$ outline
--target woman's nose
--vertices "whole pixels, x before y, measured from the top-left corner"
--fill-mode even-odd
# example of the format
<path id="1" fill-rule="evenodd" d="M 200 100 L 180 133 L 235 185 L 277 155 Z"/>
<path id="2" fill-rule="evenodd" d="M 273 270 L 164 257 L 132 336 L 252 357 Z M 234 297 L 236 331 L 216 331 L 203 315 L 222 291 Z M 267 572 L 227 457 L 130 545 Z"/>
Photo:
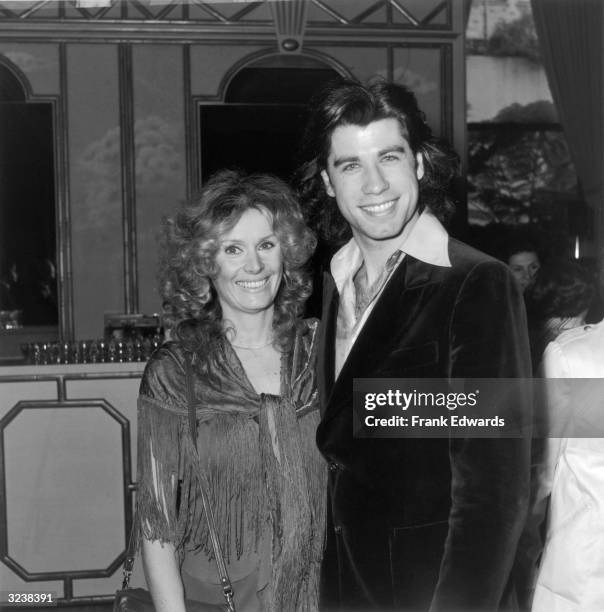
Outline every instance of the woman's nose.
<path id="1" fill-rule="evenodd" d="M 264 265 L 261 258 L 256 250 L 251 250 L 248 254 L 246 258 L 245 265 L 245 270 L 250 273 L 258 273 L 263 269 Z"/>
<path id="2" fill-rule="evenodd" d="M 365 193 L 372 194 L 379 194 L 389 188 L 389 184 L 381 168 L 377 165 L 367 167 L 365 174 L 364 189 Z"/>

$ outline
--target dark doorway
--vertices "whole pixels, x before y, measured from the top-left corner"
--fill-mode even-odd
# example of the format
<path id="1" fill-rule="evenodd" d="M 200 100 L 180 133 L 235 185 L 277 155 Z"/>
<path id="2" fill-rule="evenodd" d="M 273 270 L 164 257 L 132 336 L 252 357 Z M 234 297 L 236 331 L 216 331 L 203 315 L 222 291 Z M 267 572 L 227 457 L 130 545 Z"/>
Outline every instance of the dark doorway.
<path id="1" fill-rule="evenodd" d="M 56 264 L 55 199 L 53 139 L 53 111 L 51 103 L 27 103 L 18 81 L 7 68 L 0 65 L 0 311 L 20 311 L 22 325 L 56 325 L 58 321 Z"/>
<path id="2" fill-rule="evenodd" d="M 290 179 L 296 167 L 296 154 L 306 119 L 308 104 L 313 94 L 325 84 L 339 76 L 335 71 L 314 60 L 300 57 L 279 56 L 263 60 L 250 67 L 241 70 L 232 80 L 226 93 L 224 105 L 200 105 L 201 145 L 201 175 L 203 180 L 219 169 L 236 167 L 251 172 L 271 172 L 286 180 Z"/>
<path id="3" fill-rule="evenodd" d="M 288 181 L 295 170 L 295 156 L 306 118 L 306 110 L 304 106 L 294 105 L 239 105 L 204 106 L 202 110 L 202 175 L 205 179 L 219 169 L 228 168 L 240 168 L 249 172 L 270 172 Z"/>

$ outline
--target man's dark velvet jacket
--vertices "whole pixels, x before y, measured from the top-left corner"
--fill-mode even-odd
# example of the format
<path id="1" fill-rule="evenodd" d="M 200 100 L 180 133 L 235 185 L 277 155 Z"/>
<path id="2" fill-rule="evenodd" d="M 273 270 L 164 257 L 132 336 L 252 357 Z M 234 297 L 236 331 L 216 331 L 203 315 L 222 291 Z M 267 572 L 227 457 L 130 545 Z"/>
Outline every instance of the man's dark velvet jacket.
<path id="1" fill-rule="evenodd" d="M 505 610 L 516 608 L 515 557 L 528 506 L 530 458 L 530 439 L 354 439 L 352 397 L 354 377 L 464 378 L 529 377 L 531 372 L 524 308 L 521 296 L 506 266 L 458 241 L 449 238 L 450 267 L 435 266 L 406 255 L 386 285 L 334 382 L 334 341 L 339 297 L 331 274 L 325 275 L 318 371 L 323 414 L 317 433 L 317 444 L 330 466 L 327 544 L 322 573 L 322 605 L 324 610 L 382 609 L 387 610 Z M 531 422 L 531 410 L 529 402 L 518 409 Z"/>

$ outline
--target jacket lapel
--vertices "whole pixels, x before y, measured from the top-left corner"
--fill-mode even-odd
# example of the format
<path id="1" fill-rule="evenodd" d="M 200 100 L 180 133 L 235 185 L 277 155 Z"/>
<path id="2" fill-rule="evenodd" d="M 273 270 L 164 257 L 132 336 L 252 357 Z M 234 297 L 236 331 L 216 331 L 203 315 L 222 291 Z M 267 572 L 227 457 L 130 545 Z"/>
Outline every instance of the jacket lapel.
<path id="1" fill-rule="evenodd" d="M 406 255 L 389 280 L 358 336 L 335 382 L 334 377 L 335 335 L 337 320 L 338 297 L 334 282 L 330 279 L 333 290 L 329 293 L 324 294 L 326 299 L 323 312 L 324 330 L 322 355 L 324 359 L 323 364 L 319 359 L 319 372 L 323 370 L 326 384 L 323 391 L 322 402 L 324 409 L 323 422 L 330 420 L 341 408 L 352 405 L 353 378 L 373 377 L 377 366 L 389 353 L 400 345 L 406 327 L 413 312 L 417 308 L 416 293 L 412 290 L 430 282 L 432 266 Z"/>
<path id="2" fill-rule="evenodd" d="M 323 415 L 333 388 L 335 373 L 335 339 L 339 301 L 339 295 L 334 281 L 330 273 L 325 271 L 323 279 L 323 304 L 321 322 L 319 330 L 317 365 L 317 378 L 320 406 Z"/>

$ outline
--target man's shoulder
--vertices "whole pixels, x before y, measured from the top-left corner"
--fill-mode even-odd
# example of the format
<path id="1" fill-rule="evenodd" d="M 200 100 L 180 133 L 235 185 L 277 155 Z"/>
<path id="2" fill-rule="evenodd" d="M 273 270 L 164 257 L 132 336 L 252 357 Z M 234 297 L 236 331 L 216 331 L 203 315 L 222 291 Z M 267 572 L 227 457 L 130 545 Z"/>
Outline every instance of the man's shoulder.
<path id="1" fill-rule="evenodd" d="M 449 237 L 449 253 L 452 267 L 464 267 L 471 268 L 477 265 L 484 264 L 490 264 L 497 267 L 506 266 L 501 261 L 457 239 Z"/>
<path id="2" fill-rule="evenodd" d="M 461 283 L 470 277 L 478 281 L 480 279 L 497 284 L 503 283 L 507 284 L 512 276 L 508 266 L 499 260 L 455 238 L 450 238 L 448 246 L 449 259 L 451 264 L 449 268 L 441 268 L 440 277 Z"/>

